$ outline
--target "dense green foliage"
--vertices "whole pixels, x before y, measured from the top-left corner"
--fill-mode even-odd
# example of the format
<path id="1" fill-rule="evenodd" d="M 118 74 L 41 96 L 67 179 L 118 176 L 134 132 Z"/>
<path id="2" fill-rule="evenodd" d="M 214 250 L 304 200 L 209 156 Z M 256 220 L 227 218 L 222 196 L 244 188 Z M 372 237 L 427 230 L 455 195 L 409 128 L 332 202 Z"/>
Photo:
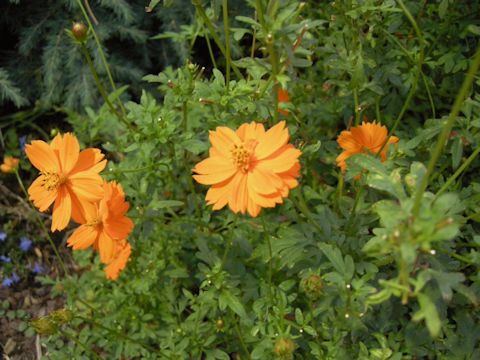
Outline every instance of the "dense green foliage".
<path id="1" fill-rule="evenodd" d="M 102 147 L 110 159 L 104 176 L 121 182 L 131 206 L 129 214 L 136 226 L 129 239 L 134 249 L 131 260 L 116 282 L 108 282 L 91 250 L 72 253 L 80 269 L 58 280 L 43 276 L 42 282 L 55 285 L 54 296 L 62 296 L 74 316 L 61 330 L 44 338 L 50 358 L 240 359 L 474 359 L 480 357 L 479 271 L 480 260 L 478 159 L 480 119 L 479 77 L 475 75 L 464 102 L 460 89 L 470 67 L 479 62 L 480 4 L 470 1 L 439 1 L 349 0 L 301 3 L 291 0 L 229 2 L 230 24 L 225 33 L 222 1 L 152 1 L 154 14 L 166 25 L 169 17 L 186 25 L 161 35 L 184 65 L 165 68 L 161 73 L 139 77 L 164 50 L 143 32 L 145 2 L 101 1 L 95 14 L 100 21 L 97 34 L 105 44 L 114 79 L 142 90 L 139 100 L 121 101 L 126 86 L 109 95 L 116 113 L 99 97 L 80 47 L 63 34 L 71 19 L 47 7 L 21 26 L 20 56 L 0 71 L 0 95 L 19 106 L 37 98 L 46 104 L 63 104 L 68 123 L 84 145 Z M 228 208 L 215 213 L 204 203 L 206 187 L 194 183 L 190 170 L 209 153 L 208 131 L 220 126 L 235 128 L 254 119 L 269 127 L 285 118 L 294 144 L 302 151 L 300 184 L 276 209 L 264 209 L 258 219 L 233 213 Z M 345 174 L 334 163 L 340 151 L 335 139 L 341 131 L 365 119 L 380 121 L 400 139 L 397 147 L 389 147 L 387 162 L 367 153 L 349 158 Z M 211 63 L 198 65 L 191 44 L 199 40 L 213 47 Z M 32 67 L 42 67 L 42 77 L 27 92 L 21 72 Z M 288 117 L 278 111 L 278 87 L 288 88 L 290 102 L 279 105 L 289 111 Z M 18 156 L 15 127 L 6 128 L 7 149 Z M 87 40 L 99 73 L 104 74 L 92 36 Z M 444 128 L 447 138 L 437 161 L 431 161 Z M 40 42 L 42 31 L 28 42 L 32 28 L 45 29 L 48 42 Z M 77 13 L 74 1 L 53 1 L 58 6 Z M 40 22 L 46 11 L 52 11 L 52 26 Z M 117 38 L 133 41 L 128 48 L 114 45 Z M 455 98 L 460 97 L 461 112 L 452 111 Z M 233 61 L 224 56 L 230 41 Z M 33 50 L 43 54 L 33 60 L 28 56 Z M 62 33 L 61 49 L 52 45 Z M 203 14 L 213 23 L 211 32 Z M 167 59 L 162 64 L 179 64 Z"/>

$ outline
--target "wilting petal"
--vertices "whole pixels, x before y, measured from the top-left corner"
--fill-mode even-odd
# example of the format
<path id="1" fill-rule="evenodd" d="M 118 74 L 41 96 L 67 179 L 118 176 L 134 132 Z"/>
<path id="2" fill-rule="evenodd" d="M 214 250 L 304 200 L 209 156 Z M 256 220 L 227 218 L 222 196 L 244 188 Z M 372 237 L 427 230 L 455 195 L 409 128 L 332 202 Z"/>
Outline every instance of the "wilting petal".
<path id="1" fill-rule="evenodd" d="M 43 141 L 39 140 L 34 140 L 31 144 L 27 144 L 25 148 L 25 152 L 31 163 L 39 170 L 43 172 L 49 172 L 58 173 L 60 169 L 57 158 L 53 151 L 47 143 Z"/>

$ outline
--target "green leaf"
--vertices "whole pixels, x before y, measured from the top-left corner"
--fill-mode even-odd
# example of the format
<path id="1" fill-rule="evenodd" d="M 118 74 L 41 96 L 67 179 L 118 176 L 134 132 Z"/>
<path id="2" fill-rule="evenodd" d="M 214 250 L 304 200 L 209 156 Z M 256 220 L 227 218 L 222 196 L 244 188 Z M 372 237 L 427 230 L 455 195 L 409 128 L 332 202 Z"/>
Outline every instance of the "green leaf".
<path id="1" fill-rule="evenodd" d="M 219 299 L 219 303 L 224 303 L 222 304 L 226 305 L 233 311 L 242 318 L 246 318 L 247 314 L 244 307 L 242 303 L 237 296 L 233 295 L 232 293 L 225 289 L 223 289 L 220 295 Z"/>
<path id="2" fill-rule="evenodd" d="M 153 200 L 148 207 L 154 210 L 173 207 L 182 206 L 184 205 L 184 202 L 176 200 Z"/>
<path id="3" fill-rule="evenodd" d="M 441 328 L 441 322 L 435 305 L 433 301 L 426 294 L 419 293 L 417 296 L 418 301 L 420 306 L 420 310 L 416 312 L 412 318 L 412 320 L 417 321 L 424 319 L 426 322 L 427 327 L 432 337 L 436 337 L 439 335 Z"/>

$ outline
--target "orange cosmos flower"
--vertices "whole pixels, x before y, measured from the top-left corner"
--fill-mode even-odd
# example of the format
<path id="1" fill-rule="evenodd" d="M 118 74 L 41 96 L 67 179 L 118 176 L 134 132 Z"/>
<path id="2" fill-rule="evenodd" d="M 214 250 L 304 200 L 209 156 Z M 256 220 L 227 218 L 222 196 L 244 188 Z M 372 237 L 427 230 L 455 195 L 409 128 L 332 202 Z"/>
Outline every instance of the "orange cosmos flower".
<path id="1" fill-rule="evenodd" d="M 19 160 L 20 159 L 9 156 L 6 156 L 5 155 L 3 164 L 0 165 L 0 170 L 5 173 L 9 173 L 14 172 L 14 170 L 18 167 L 19 161 Z"/>
<path id="2" fill-rule="evenodd" d="M 99 174 L 106 166 L 106 160 L 102 160 L 104 156 L 99 149 L 89 148 L 80 152 L 79 143 L 75 136 L 70 133 L 65 133 L 63 137 L 59 133 L 50 144 L 40 140 L 36 140 L 26 145 L 25 152 L 31 162 L 42 174 L 34 181 L 28 190 L 31 199 L 36 207 L 42 212 L 47 210 L 54 201 L 51 231 L 62 230 L 68 225 L 71 217 L 75 220 L 82 217 L 83 208 L 86 203 L 100 200 L 103 196 L 102 180 Z"/>
<path id="3" fill-rule="evenodd" d="M 277 94 L 278 102 L 279 104 L 283 102 L 289 102 L 289 95 L 287 91 L 287 90 L 284 89 L 280 87 L 279 86 Z M 282 115 L 288 116 L 290 111 L 279 108 L 278 107 L 278 112 L 284 114 Z"/>
<path id="4" fill-rule="evenodd" d="M 131 253 L 131 247 L 129 243 L 125 241 L 122 245 L 118 247 L 118 250 L 114 258 L 108 265 L 104 270 L 107 278 L 111 280 L 115 280 L 118 278 L 120 271 L 124 269 L 127 263 Z"/>
<path id="5" fill-rule="evenodd" d="M 206 195 L 207 204 L 213 205 L 213 210 L 219 210 L 228 204 L 232 211 L 244 213 L 247 211 L 253 218 L 258 215 L 262 207 L 272 208 L 283 201 L 283 197 L 287 197 L 290 190 L 298 185 L 296 178 L 300 175 L 300 166 L 298 158 L 302 153 L 292 145 L 288 144 L 289 136 L 288 129 L 285 128 L 285 120 L 266 131 L 262 124 L 257 123 L 243 124 L 238 130 L 234 131 L 227 127 L 217 127 L 216 131 L 211 131 L 209 137 L 212 146 L 209 153 L 210 157 L 197 164 L 192 170 L 198 174 L 193 176 L 197 182 L 206 185 L 212 185 Z"/>
<path id="6" fill-rule="evenodd" d="M 361 125 L 342 131 L 338 137 L 337 142 L 344 151 L 336 158 L 337 165 L 341 168 L 342 171 L 345 171 L 347 167 L 345 160 L 351 156 L 357 154 L 370 152 L 370 153 L 375 155 L 379 152 L 387 138 L 388 132 L 386 127 L 374 122 L 367 122 L 363 121 Z M 398 144 L 398 137 L 392 136 L 388 139 L 388 143 L 383 148 L 380 154 L 382 162 L 386 160 L 387 147 L 391 144 Z"/>
<path id="7" fill-rule="evenodd" d="M 124 242 L 133 228 L 133 222 L 125 215 L 129 208 L 129 204 L 125 200 L 125 195 L 121 186 L 115 182 L 108 183 L 104 182 L 104 196 L 99 202 L 87 204 L 85 207 L 84 217 L 78 219 L 81 224 L 73 233 L 67 241 L 68 246 L 71 246 L 74 250 L 85 249 L 92 246 L 100 252 L 100 258 L 103 264 L 107 264 L 111 262 L 119 251 L 119 249 L 124 247 Z"/>

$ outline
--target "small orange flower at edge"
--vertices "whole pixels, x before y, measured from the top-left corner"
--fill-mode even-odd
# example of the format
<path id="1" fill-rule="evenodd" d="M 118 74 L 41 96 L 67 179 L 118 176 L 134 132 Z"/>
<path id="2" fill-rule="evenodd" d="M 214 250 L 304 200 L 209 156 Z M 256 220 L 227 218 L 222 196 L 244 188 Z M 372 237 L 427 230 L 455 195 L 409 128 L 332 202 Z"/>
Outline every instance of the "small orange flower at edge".
<path id="1" fill-rule="evenodd" d="M 365 153 L 377 154 L 380 150 L 387 139 L 388 132 L 386 127 L 375 122 L 367 122 L 363 121 L 361 125 L 342 131 L 338 137 L 337 142 L 342 149 L 344 150 L 336 159 L 337 164 L 343 172 L 347 169 L 346 159 L 356 154 Z M 380 154 L 381 160 L 382 162 L 386 160 L 387 147 L 391 144 L 398 144 L 398 138 L 394 136 L 391 136 L 383 148 Z"/>
<path id="2" fill-rule="evenodd" d="M 63 137 L 59 134 L 52 140 L 51 145 L 38 139 L 26 145 L 25 151 L 27 156 L 33 165 L 41 172 L 39 177 L 34 181 L 28 190 L 29 195 L 34 204 L 40 211 L 44 212 L 54 203 L 52 218 L 51 231 L 64 229 L 68 224 L 72 216 L 75 221 L 82 217 L 84 204 L 100 200 L 103 196 L 102 180 L 99 174 L 106 166 L 106 160 L 102 160 L 104 156 L 98 149 L 91 148 L 80 151 L 79 143 L 75 136 L 70 133 L 65 133 Z"/>
<path id="3" fill-rule="evenodd" d="M 279 87 L 277 94 L 279 104 L 285 102 L 289 102 L 289 95 L 287 91 L 288 90 L 282 89 L 284 88 Z M 279 108 L 278 107 L 278 112 L 284 114 L 282 115 L 288 116 L 290 111 Z"/>
<path id="4" fill-rule="evenodd" d="M 101 262 L 105 264 L 114 264 L 109 268 L 114 268 L 118 269 L 117 274 L 126 265 L 120 266 L 123 260 L 128 260 L 128 255 L 125 259 L 125 249 L 127 245 L 126 239 L 133 228 L 133 222 L 126 215 L 130 205 L 125 200 L 125 195 L 121 186 L 115 182 L 104 182 L 104 196 L 101 201 L 85 206 L 85 217 L 79 220 L 80 225 L 72 234 L 67 241 L 68 246 L 70 246 L 75 250 L 85 249 L 92 246 L 99 251 Z"/>
<path id="5" fill-rule="evenodd" d="M 289 131 L 285 127 L 285 121 L 281 121 L 266 132 L 262 124 L 254 122 L 243 124 L 235 131 L 227 127 L 219 127 L 214 131 L 210 131 L 209 139 L 212 145 L 209 153 L 209 157 L 196 165 L 192 170 L 197 174 L 193 176 L 196 181 L 205 185 L 212 185 L 206 195 L 207 205 L 213 205 L 213 210 L 219 210 L 228 204 L 231 210 L 236 213 L 248 213 L 255 218 L 263 208 L 272 208 L 283 201 L 283 197 L 287 197 L 290 189 L 295 188 L 298 184 L 297 179 L 300 174 L 300 164 L 298 160 L 301 152 L 289 143 Z"/>
<path id="6" fill-rule="evenodd" d="M 14 172 L 14 170 L 18 167 L 19 161 L 19 160 L 20 159 L 9 156 L 6 156 L 5 155 L 3 164 L 0 165 L 0 170 L 5 173 L 9 173 Z"/>

